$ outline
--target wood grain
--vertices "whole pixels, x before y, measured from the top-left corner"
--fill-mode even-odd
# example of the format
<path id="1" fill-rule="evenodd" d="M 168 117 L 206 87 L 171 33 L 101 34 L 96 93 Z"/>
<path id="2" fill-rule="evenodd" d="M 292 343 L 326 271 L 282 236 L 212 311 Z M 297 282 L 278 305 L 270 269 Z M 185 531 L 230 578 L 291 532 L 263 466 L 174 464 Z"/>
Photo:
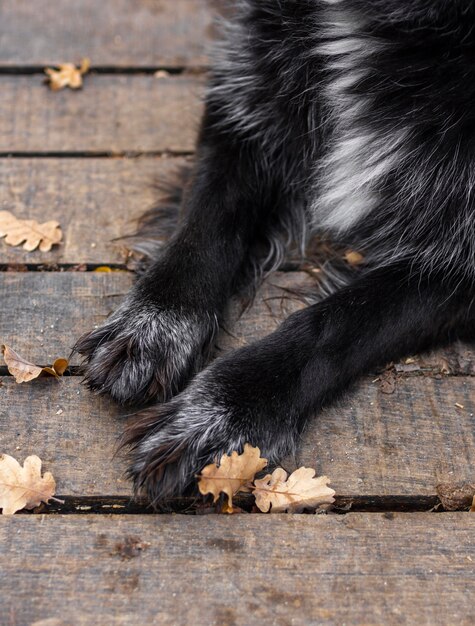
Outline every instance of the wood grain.
<path id="1" fill-rule="evenodd" d="M 45 86 L 41 75 L 14 76 L 0 75 L 0 90 L 2 94 L 2 114 L 0 118 L 0 153 L 23 152 L 43 153 L 54 152 L 104 152 L 111 153 L 134 152 L 193 151 L 202 108 L 200 96 L 204 79 L 191 75 L 157 78 L 152 75 L 91 75 L 85 78 L 84 88 L 78 91 L 66 90 L 54 92 Z"/>
<path id="2" fill-rule="evenodd" d="M 0 336 L 2 340 L 27 358 L 40 364 L 49 363 L 60 355 L 68 355 L 78 337 L 103 321 L 121 302 L 133 282 L 130 272 L 120 271 L 106 274 L 91 272 L 66 272 L 62 273 L 40 272 L 0 272 L 0 297 L 3 313 L 0 319 Z M 303 273 L 276 273 L 265 285 L 253 308 L 248 311 L 237 327 L 238 334 L 234 336 L 225 333 L 218 345 L 227 350 L 270 332 L 292 311 L 304 305 L 299 300 L 286 298 L 282 289 L 291 284 L 294 288 L 313 284 L 313 280 Z M 235 317 L 242 304 L 235 302 L 231 316 Z M 80 362 L 75 356 L 71 363 L 76 365 Z"/>
<path id="3" fill-rule="evenodd" d="M 54 219 L 60 223 L 63 231 L 63 242 L 47 253 L 24 251 L 21 246 L 13 248 L 0 239 L 0 259 L 1 263 L 52 264 L 124 264 L 128 259 L 127 240 L 116 240 L 135 231 L 138 218 L 155 204 L 161 195 L 155 187 L 156 181 L 172 179 L 174 174 L 186 161 L 182 158 L 163 157 L 66 159 L 56 158 L 30 158 L 0 159 L 0 210 L 9 210 L 19 218 L 35 219 L 41 222 Z M 163 241 L 169 237 L 173 224 L 163 218 Z"/>
<path id="4" fill-rule="evenodd" d="M 0 299 L 2 303 L 2 315 L 0 319 L 0 342 L 10 345 L 26 358 L 41 365 L 48 365 L 59 356 L 67 356 L 79 336 L 104 321 L 111 312 L 116 309 L 133 283 L 133 277 L 129 272 L 118 271 L 105 274 L 92 272 L 0 272 Z M 244 305 L 242 298 L 236 298 L 230 306 L 229 321 L 217 341 L 217 352 L 221 353 L 254 341 L 273 331 L 292 312 L 305 305 L 296 297 L 296 292 L 315 288 L 315 280 L 303 272 L 277 272 L 267 278 L 258 293 L 252 306 L 235 322 Z M 455 343 L 452 347 L 434 354 L 414 357 L 409 375 L 448 373 L 458 375 L 475 373 L 475 355 L 472 347 Z M 78 357 L 73 357 L 71 364 L 79 365 Z M 404 362 L 397 367 L 403 368 Z"/>
<path id="5" fill-rule="evenodd" d="M 475 591 L 474 544 L 475 516 L 469 513 L 423 514 L 352 514 L 343 516 L 259 516 L 255 515 L 190 517 L 178 516 L 54 516 L 18 516 L 0 519 L 0 538 L 3 560 L 0 582 L 4 623 L 14 626 L 88 626 L 92 624 L 129 626 L 209 624 L 215 626 L 237 626 L 262 625 L 297 626 L 347 624 L 367 626 L 386 624 L 417 624 L 422 626 L 473 625 L 473 595 Z"/>
<path id="6" fill-rule="evenodd" d="M 12 377 L 2 377 L 0 389 L 0 453 L 8 453 L 22 460 L 30 454 L 38 454 L 42 459 L 45 468 L 52 469 L 57 480 L 57 491 L 69 495 L 129 495 L 131 491 L 129 482 L 123 476 L 125 464 L 123 459 L 114 456 L 124 420 L 125 411 L 120 411 L 110 400 L 92 395 L 80 382 L 79 377 L 66 377 L 58 381 L 51 379 L 40 379 L 29 385 L 15 383 Z"/>
<path id="7" fill-rule="evenodd" d="M 423 378 L 401 379 L 395 393 L 389 396 L 381 392 L 378 385 L 367 379 L 363 380 L 336 406 L 325 410 L 313 419 L 301 440 L 296 457 L 283 460 L 284 467 L 289 470 L 304 465 L 330 477 L 339 496 L 399 495 L 410 496 L 435 496 L 437 484 L 475 482 L 475 379 L 454 377 L 438 380 Z M 94 396 L 80 384 L 80 377 L 67 377 L 59 381 L 44 379 L 18 386 L 11 377 L 2 377 L 0 389 L 0 453 L 4 452 L 22 459 L 31 454 L 38 454 L 56 477 L 59 493 L 71 496 L 122 496 L 131 494 L 130 483 L 124 479 L 125 459 L 120 456 L 113 458 L 125 418 L 131 411 L 118 409 L 106 399 Z M 465 407 L 461 409 L 454 406 L 456 402 Z"/>
<path id="8" fill-rule="evenodd" d="M 383 624 L 472 625 L 475 578 L 474 516 L 470 514 L 350 514 L 343 516 L 94 516 L 87 513 L 81 516 L 37 515 L 0 516 L 1 569 L 0 574 L 1 622 L 13 626 L 77 626 L 93 624 L 129 626 L 208 623 L 216 626 L 346 624 L 373 626 Z M 208 44 L 213 35 L 212 16 L 223 0 L 35 0 L 4 0 L 0 6 L 0 74 L 1 99 L 0 154 L 16 154 L 14 159 L 0 158 L 0 207 L 23 217 L 59 220 L 65 232 L 64 243 L 51 253 L 27 255 L 0 242 L 1 264 L 125 264 L 127 249 L 114 239 L 133 230 L 136 218 L 156 200 L 150 184 L 156 176 L 166 176 L 182 160 L 153 157 L 154 153 L 192 153 L 202 110 L 203 74 L 192 70 L 208 65 Z M 364 379 L 337 405 L 323 411 L 304 434 L 296 458 L 283 461 L 288 470 L 302 463 L 330 476 L 338 495 L 421 498 L 435 495 L 438 483 L 475 482 L 475 361 L 473 349 L 458 345 L 396 365 L 398 375 L 393 394 L 383 393 L 378 377 Z M 87 511 L 87 497 L 103 504 L 131 496 L 124 457 L 113 456 L 126 414 L 108 400 L 90 395 L 76 376 L 17 385 L 9 375 L 0 377 L 0 450 L 22 459 L 30 453 L 39 454 L 57 479 L 58 490 Z M 132 282 L 131 274 L 0 272 L 0 343 L 6 342 L 41 365 L 68 353 L 78 336 L 103 321 L 124 297 Z M 286 315 L 302 305 L 291 293 L 314 283 L 305 273 L 277 273 L 265 282 L 253 306 L 238 320 L 242 301 L 233 302 L 226 331 L 218 338 L 218 352 L 244 345 L 272 331 Z M 87 75 L 83 91 L 52 93 L 43 83 L 42 66 L 78 60 L 86 55 L 100 71 Z M 128 559 L 123 546 L 140 542 L 144 548 Z M 152 76 L 157 67 L 180 70 L 178 75 Z M 101 159 L 90 156 L 143 154 L 148 157 Z M 29 153 L 43 158 L 17 158 Z M 50 153 L 69 158 L 44 158 Z M 170 234 L 164 223 L 163 241 Z"/>
<path id="9" fill-rule="evenodd" d="M 207 63 L 207 47 L 213 34 L 212 23 L 215 12 L 211 2 L 204 0 L 85 0 L 76 3 L 65 0 L 35 0 L 34 4 L 26 0 L 3 0 L 0 6 L 0 66 L 45 66 L 67 61 L 77 62 L 84 56 L 90 57 L 94 66 L 111 66 L 123 68 L 202 66 Z"/>
<path id="10" fill-rule="evenodd" d="M 48 363 L 60 356 L 68 356 L 77 338 L 83 333 L 101 323 L 121 302 L 132 283 L 132 276 L 126 272 L 116 272 L 109 274 L 70 272 L 60 273 L 25 272 L 0 272 L 0 300 L 2 304 L 2 314 L 0 320 L 0 335 L 2 342 L 10 345 L 24 357 L 39 364 Z M 74 358 L 71 363 L 78 364 L 78 359 Z"/>
<path id="11" fill-rule="evenodd" d="M 475 477 L 475 378 L 453 378 L 437 379 L 420 377 L 399 380 L 395 392 L 390 395 L 381 392 L 379 384 L 368 380 L 360 384 L 338 404 L 325 410 L 320 416 L 311 421 L 292 465 L 314 467 L 318 473 L 330 476 L 338 493 L 375 494 L 383 495 L 398 494 L 434 494 L 439 483 L 472 482 Z"/>

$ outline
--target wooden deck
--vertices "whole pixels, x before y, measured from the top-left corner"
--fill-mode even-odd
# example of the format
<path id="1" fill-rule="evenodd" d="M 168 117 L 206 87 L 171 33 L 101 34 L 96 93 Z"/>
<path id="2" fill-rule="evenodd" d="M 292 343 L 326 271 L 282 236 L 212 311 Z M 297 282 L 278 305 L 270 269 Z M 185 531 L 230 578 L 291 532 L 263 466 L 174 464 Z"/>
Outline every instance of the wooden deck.
<path id="1" fill-rule="evenodd" d="M 303 439 L 297 458 L 285 460 L 287 469 L 305 464 L 329 476 L 337 493 L 336 512 L 325 515 L 198 515 L 189 502 L 174 502 L 175 509 L 189 514 L 151 514 L 143 503 L 132 503 L 130 485 L 123 475 L 124 459 L 113 456 L 124 415 L 107 400 L 94 397 L 80 385 L 75 359 L 68 377 L 19 385 L 0 367 L 0 451 L 21 459 L 34 452 L 55 475 L 64 505 L 44 506 L 36 514 L 0 517 L 0 623 L 10 626 L 70 626 L 92 624 L 121 626 L 210 624 L 219 626 L 288 625 L 474 624 L 475 560 L 475 515 L 467 512 L 470 498 L 448 498 L 457 484 L 475 483 L 475 350 L 459 344 L 449 349 L 396 365 L 397 378 L 394 390 L 383 387 L 377 373 L 363 380 L 343 401 L 317 417 Z M 209 0 L 3 0 L 0 7 L 0 207 L 23 217 L 61 222 L 65 242 L 48 253 L 28 253 L 0 242 L 0 340 L 42 366 L 67 353 L 80 333 L 101 322 L 120 302 L 132 282 L 127 248 L 115 239 L 132 231 L 137 217 L 154 202 L 153 179 L 192 158 L 214 14 L 220 2 Z M 298 268 L 269 277 L 252 307 L 217 343 L 224 351 L 270 332 L 299 302 L 280 298 L 286 289 L 313 282 L 307 273 Z M 50 92 L 43 83 L 42 68 L 64 61 L 77 61 L 90 56 L 93 67 L 82 91 Z M 95 273 L 102 264 L 120 271 Z M 168 72 L 156 78 L 157 68 Z M 140 543 L 143 550 L 126 548 Z M 170 235 L 165 223 L 163 239 Z"/>

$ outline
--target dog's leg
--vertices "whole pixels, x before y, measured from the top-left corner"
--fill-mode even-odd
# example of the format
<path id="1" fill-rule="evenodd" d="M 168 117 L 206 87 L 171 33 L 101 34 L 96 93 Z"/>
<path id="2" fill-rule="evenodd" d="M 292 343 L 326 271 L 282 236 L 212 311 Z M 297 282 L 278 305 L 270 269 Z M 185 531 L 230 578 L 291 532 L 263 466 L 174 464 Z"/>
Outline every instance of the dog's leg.
<path id="1" fill-rule="evenodd" d="M 324 405 L 339 395 L 360 375 L 380 365 L 449 340 L 459 330 L 475 320 L 475 294 L 460 284 L 445 284 L 443 277 L 418 275 L 410 264 L 374 270 L 320 303 L 291 315 L 277 331 L 258 342 L 221 358 L 195 377 L 186 390 L 167 404 L 146 409 L 131 423 L 125 442 L 132 446 L 132 463 L 130 472 L 138 489 L 144 489 L 152 501 L 184 492 L 205 464 L 248 443 L 260 447 L 263 455 L 275 462 L 293 450 L 308 418 Z"/>
<path id="2" fill-rule="evenodd" d="M 200 369 L 226 302 L 241 277 L 257 238 L 267 239 L 274 252 L 279 225 L 290 230 L 295 226 L 295 213 L 303 207 L 319 137 L 320 119 L 315 89 L 319 82 L 320 63 L 312 57 L 314 42 L 311 36 L 315 7 L 313 2 L 252 1 L 239 3 L 239 15 L 234 18 L 221 51 L 213 64 L 192 185 L 185 195 L 183 214 L 188 216 L 177 235 L 138 283 L 123 306 L 99 329 L 82 338 L 76 349 L 85 356 L 85 376 L 91 388 L 103 393 L 108 393 L 119 402 L 141 403 L 154 399 L 166 399 L 181 389 L 193 373 Z"/>
<path id="3" fill-rule="evenodd" d="M 243 267 L 249 259 L 250 251 L 258 233 L 292 201 L 280 182 L 286 177 L 269 167 L 257 142 L 222 128 L 221 113 L 208 107 L 199 144 L 198 161 L 191 188 L 185 199 L 187 217 L 182 227 L 163 253 L 140 279 L 123 305 L 98 329 L 80 339 L 75 349 L 86 357 L 85 378 L 91 388 L 101 393 L 109 393 L 117 402 L 142 404 L 153 399 L 166 399 L 181 389 L 192 374 L 201 367 L 227 300 Z"/>

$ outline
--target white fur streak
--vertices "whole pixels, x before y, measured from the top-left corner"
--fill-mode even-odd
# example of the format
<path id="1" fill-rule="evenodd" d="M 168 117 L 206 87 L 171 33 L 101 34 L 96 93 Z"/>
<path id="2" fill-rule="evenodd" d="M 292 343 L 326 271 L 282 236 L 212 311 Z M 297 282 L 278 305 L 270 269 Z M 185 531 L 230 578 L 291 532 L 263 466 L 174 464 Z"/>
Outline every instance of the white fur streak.
<path id="1" fill-rule="evenodd" d="M 329 77 L 324 88 L 324 96 L 333 130 L 328 150 L 317 167 L 316 175 L 317 185 L 312 206 L 316 226 L 339 232 L 347 230 L 378 207 L 379 201 L 378 191 L 385 176 L 396 168 L 401 157 L 401 149 L 407 138 L 407 130 L 395 127 L 385 133 L 372 131 L 363 119 L 372 105 L 371 95 L 355 94 L 351 90 L 371 72 L 371 59 L 384 49 L 384 43 L 376 38 L 362 35 L 363 22 L 355 17 L 346 9 L 338 7 L 327 9 L 321 32 L 322 43 L 316 47 L 316 54 L 325 60 Z M 327 0 L 327 4 L 338 5 Z"/>

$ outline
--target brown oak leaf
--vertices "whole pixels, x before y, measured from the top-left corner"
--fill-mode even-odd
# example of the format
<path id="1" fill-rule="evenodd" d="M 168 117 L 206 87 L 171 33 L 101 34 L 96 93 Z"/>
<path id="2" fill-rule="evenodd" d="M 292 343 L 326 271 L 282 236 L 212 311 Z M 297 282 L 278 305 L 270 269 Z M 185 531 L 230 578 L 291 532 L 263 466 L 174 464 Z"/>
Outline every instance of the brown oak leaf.
<path id="1" fill-rule="evenodd" d="M 62 238 L 62 232 L 57 221 L 53 221 L 45 222 L 41 224 L 34 220 L 22 219 L 16 218 L 13 214 L 8 211 L 0 211 L 0 238 L 5 237 L 5 242 L 12 246 L 17 246 L 23 243 L 23 249 L 29 252 L 34 251 L 37 247 L 42 252 L 46 252 L 50 251 L 53 245 L 59 244 Z"/>
<path id="2" fill-rule="evenodd" d="M 84 58 L 81 62 L 80 66 L 78 67 L 71 63 L 65 63 L 57 65 L 59 69 L 47 68 L 44 70 L 48 77 L 47 81 L 51 89 L 54 91 L 60 90 L 66 87 L 70 87 L 72 89 L 77 89 L 81 88 L 83 83 L 82 76 L 88 72 L 90 67 L 90 59 Z"/>
<path id="3" fill-rule="evenodd" d="M 223 455 L 220 460 L 218 465 L 214 463 L 206 466 L 199 476 L 198 486 L 201 494 L 212 494 L 216 503 L 220 493 L 225 493 L 228 498 L 228 505 L 223 509 L 227 512 L 233 512 L 232 498 L 239 491 L 250 491 L 246 484 L 252 481 L 256 473 L 263 469 L 267 464 L 267 460 L 260 457 L 260 451 L 258 447 L 253 447 L 249 444 L 245 444 L 243 453 L 239 454 L 235 451 L 229 455 Z"/>
<path id="4" fill-rule="evenodd" d="M 54 495 L 56 487 L 55 481 L 51 473 L 47 472 L 41 477 L 41 459 L 35 455 L 29 456 L 25 459 L 23 467 L 11 456 L 4 454 L 0 456 L 0 508 L 4 515 L 11 515 L 22 509 L 32 509 L 39 506 L 41 502 L 47 503 Z"/>
<path id="5" fill-rule="evenodd" d="M 325 504 L 330 504 L 334 502 L 335 491 L 328 487 L 329 479 L 325 476 L 315 478 L 315 469 L 301 467 L 293 472 L 290 476 L 281 468 L 275 469 L 273 473 L 267 475 L 263 478 L 255 480 L 253 492 L 257 507 L 264 512 L 280 513 L 285 511 L 298 512 L 304 509 L 312 509 Z"/>
<path id="6" fill-rule="evenodd" d="M 69 364 L 67 359 L 62 358 L 56 359 L 51 367 L 40 367 L 28 361 L 21 356 L 7 345 L 2 345 L 1 350 L 9 372 L 15 379 L 16 383 L 21 383 L 28 382 L 41 376 L 52 376 L 57 378 L 63 375 Z"/>

